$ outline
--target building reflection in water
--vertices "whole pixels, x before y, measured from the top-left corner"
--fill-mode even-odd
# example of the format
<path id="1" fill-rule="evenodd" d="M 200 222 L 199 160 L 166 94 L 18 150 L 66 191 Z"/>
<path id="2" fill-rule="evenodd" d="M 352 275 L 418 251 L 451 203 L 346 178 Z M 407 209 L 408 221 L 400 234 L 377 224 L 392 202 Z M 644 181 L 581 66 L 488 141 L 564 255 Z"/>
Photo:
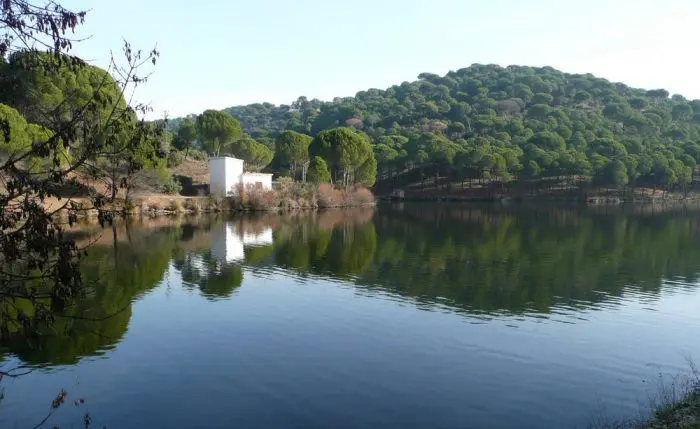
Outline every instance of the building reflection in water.
<path id="1" fill-rule="evenodd" d="M 273 244 L 273 233 L 272 228 L 268 227 L 259 232 L 246 232 L 238 230 L 236 225 L 232 222 L 227 222 L 218 226 L 212 231 L 211 252 L 212 258 L 222 263 L 242 262 L 245 258 L 245 254 L 244 250 L 245 246 L 264 246 Z"/>

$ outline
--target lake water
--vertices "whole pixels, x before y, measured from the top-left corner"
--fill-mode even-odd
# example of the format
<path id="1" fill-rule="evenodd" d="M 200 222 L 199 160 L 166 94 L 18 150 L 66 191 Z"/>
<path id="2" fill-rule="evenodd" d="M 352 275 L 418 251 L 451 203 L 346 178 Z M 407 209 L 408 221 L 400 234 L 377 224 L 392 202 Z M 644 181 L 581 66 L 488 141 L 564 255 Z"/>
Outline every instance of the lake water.
<path id="1" fill-rule="evenodd" d="M 105 229 L 93 227 L 75 233 L 79 244 L 94 242 L 84 263 L 84 277 L 91 286 L 88 298 L 35 344 L 18 339 L 1 349 L 0 366 L 5 369 L 24 364 L 36 368 L 29 375 L 1 381 L 5 396 L 0 405 L 0 428 L 31 428 L 42 419 L 60 388 L 68 390 L 68 402 L 52 415 L 49 426 L 80 427 L 83 413 L 90 412 L 94 427 L 123 428 L 195 427 L 200 428 L 367 428 L 554 428 L 585 427 L 596 421 L 638 417 L 658 387 L 659 374 L 680 375 L 689 369 L 688 359 L 700 356 L 700 213 L 689 211 L 659 212 L 530 207 L 407 204 L 381 205 L 374 210 L 333 211 L 315 215 L 142 220 Z"/>

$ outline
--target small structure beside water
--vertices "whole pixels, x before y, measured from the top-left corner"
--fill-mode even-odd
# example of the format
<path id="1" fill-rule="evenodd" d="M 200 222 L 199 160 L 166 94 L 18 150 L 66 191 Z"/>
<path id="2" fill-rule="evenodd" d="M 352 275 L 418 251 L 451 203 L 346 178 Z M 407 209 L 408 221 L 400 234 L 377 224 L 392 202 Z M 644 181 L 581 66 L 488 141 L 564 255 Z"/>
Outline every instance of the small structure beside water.
<path id="1" fill-rule="evenodd" d="M 230 194 L 235 194 L 239 185 L 245 187 L 251 186 L 258 187 L 265 190 L 272 189 L 272 174 L 245 172 L 244 167 L 244 161 L 233 157 L 209 157 L 209 178 L 210 186 L 209 191 L 211 195 L 222 196 L 226 196 Z"/>

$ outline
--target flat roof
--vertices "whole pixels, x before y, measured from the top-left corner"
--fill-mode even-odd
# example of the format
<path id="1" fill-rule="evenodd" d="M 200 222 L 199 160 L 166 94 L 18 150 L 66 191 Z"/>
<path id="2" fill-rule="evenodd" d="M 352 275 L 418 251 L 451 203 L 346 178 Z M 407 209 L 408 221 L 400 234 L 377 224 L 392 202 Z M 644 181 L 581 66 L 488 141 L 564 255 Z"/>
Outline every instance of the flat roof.
<path id="1" fill-rule="evenodd" d="M 227 156 L 222 156 L 214 157 L 216 156 L 211 156 L 207 159 L 211 160 L 218 159 L 230 159 L 242 161 L 244 160 L 238 158 Z"/>

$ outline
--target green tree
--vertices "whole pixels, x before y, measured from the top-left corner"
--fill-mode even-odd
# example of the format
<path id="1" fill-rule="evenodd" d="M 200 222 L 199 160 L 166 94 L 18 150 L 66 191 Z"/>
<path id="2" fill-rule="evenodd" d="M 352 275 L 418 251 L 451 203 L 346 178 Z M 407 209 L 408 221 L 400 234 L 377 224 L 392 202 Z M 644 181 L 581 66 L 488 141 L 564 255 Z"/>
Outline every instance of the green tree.
<path id="1" fill-rule="evenodd" d="M 601 138 L 595 140 L 590 144 L 589 149 L 591 153 L 598 153 L 608 158 L 622 158 L 627 155 L 627 151 L 624 145 L 617 141 L 613 139 L 609 138 Z"/>
<path id="2" fill-rule="evenodd" d="M 335 128 L 328 130 L 322 131 L 314 138 L 309 147 L 309 153 L 311 157 L 319 156 L 326 161 L 333 177 L 341 182 L 343 186 L 347 186 L 353 182 L 353 177 L 357 169 L 365 163 L 367 159 L 374 156 L 369 139 L 365 136 L 348 128 Z"/>
<path id="3" fill-rule="evenodd" d="M 126 109 L 126 102 L 115 79 L 105 70 L 95 66 L 79 64 L 72 64 L 74 60 L 67 56 L 57 57 L 51 53 L 32 51 L 17 51 L 12 54 L 2 68 L 2 76 L 3 84 L 0 90 L 0 99 L 16 108 L 29 122 L 39 124 L 49 128 L 57 126 L 59 121 L 74 121 L 83 126 L 94 126 L 99 121 L 104 123 L 118 111 Z M 92 106 L 75 119 L 75 112 L 88 105 Z M 92 100 L 97 92 L 100 104 Z"/>
<path id="4" fill-rule="evenodd" d="M 564 149 L 566 145 L 565 141 L 562 137 L 557 134 L 546 131 L 544 131 L 536 134 L 531 137 L 528 142 L 537 146 L 542 149 L 550 151 Z"/>
<path id="5" fill-rule="evenodd" d="M 691 106 L 687 103 L 683 102 L 678 104 L 673 107 L 671 114 L 673 119 L 677 121 L 686 121 L 692 118 L 693 114 L 693 110 Z"/>
<path id="6" fill-rule="evenodd" d="M 529 160 L 525 165 L 524 173 L 526 177 L 531 178 L 536 178 L 540 176 L 542 172 L 542 169 L 537 162 L 538 161 L 533 160 Z"/>
<path id="7" fill-rule="evenodd" d="M 536 104 L 549 105 L 551 104 L 554 98 L 552 95 L 545 93 L 536 93 L 532 99 L 532 103 Z"/>
<path id="8" fill-rule="evenodd" d="M 378 162 L 383 163 L 389 164 L 399 156 L 399 154 L 397 150 L 385 144 L 374 145 L 373 150 L 376 158 Z"/>
<path id="9" fill-rule="evenodd" d="M 85 163 L 84 170 L 95 180 L 103 182 L 110 193 L 110 200 L 114 201 L 120 188 L 125 191 L 124 198 L 128 200 L 132 191 L 141 188 L 155 188 L 165 175 L 166 159 L 160 156 L 158 149 L 160 144 L 158 138 L 154 138 L 147 125 L 140 122 L 133 116 L 131 121 L 123 123 L 123 127 L 112 130 L 101 150 L 94 153 L 94 159 Z"/>
<path id="10" fill-rule="evenodd" d="M 605 106 L 602 111 L 603 115 L 608 118 L 614 120 L 623 120 L 631 115 L 632 113 L 627 105 L 622 103 L 612 103 Z"/>
<path id="11" fill-rule="evenodd" d="M 174 147 L 179 150 L 185 151 L 187 157 L 187 155 L 197 139 L 197 130 L 195 121 L 189 117 L 182 120 L 179 127 L 173 143 Z"/>
<path id="12" fill-rule="evenodd" d="M 629 101 L 630 106 L 636 109 L 640 110 L 646 108 L 648 105 L 648 101 L 646 98 L 642 97 L 632 97 Z"/>
<path id="13" fill-rule="evenodd" d="M 313 138 L 307 135 L 292 131 L 287 130 L 282 132 L 275 141 L 275 154 L 276 164 L 282 166 L 286 166 L 295 176 L 300 166 L 302 168 L 302 181 L 305 180 L 307 164 L 309 159 L 308 150 L 310 144 Z"/>
<path id="14" fill-rule="evenodd" d="M 458 145 L 450 141 L 443 136 L 432 133 L 425 133 L 411 139 L 408 144 L 408 150 L 419 163 L 424 163 L 424 156 L 435 166 L 435 182 L 436 188 L 439 184 L 440 169 L 444 170 L 451 167 L 457 154 L 461 149 Z"/>
<path id="15" fill-rule="evenodd" d="M 627 167 L 621 160 L 616 159 L 606 164 L 603 170 L 601 179 L 602 183 L 603 183 L 615 186 L 619 186 L 627 184 L 629 180 Z"/>
<path id="16" fill-rule="evenodd" d="M 386 171 L 391 172 L 391 168 L 394 163 L 399 157 L 399 153 L 395 148 L 391 147 L 386 144 L 378 144 L 373 147 L 374 156 L 379 167 Z"/>
<path id="17" fill-rule="evenodd" d="M 370 187 L 374 185 L 377 175 L 377 162 L 374 156 L 370 156 L 355 172 L 355 182 L 360 184 L 366 187 Z"/>
<path id="18" fill-rule="evenodd" d="M 242 132 L 238 120 L 226 112 L 214 110 L 207 110 L 197 117 L 196 126 L 197 132 L 203 143 L 205 149 L 215 156 L 219 156 L 222 151 L 226 151 L 231 145 L 235 141 L 240 138 Z"/>
<path id="19" fill-rule="evenodd" d="M 548 105 L 542 104 L 536 104 L 529 108 L 526 117 L 539 120 L 545 120 L 552 110 Z"/>
<path id="20" fill-rule="evenodd" d="M 259 171 L 266 167 L 273 159 L 273 152 L 265 146 L 256 141 L 249 136 L 245 136 L 235 141 L 230 147 L 231 154 L 232 154 L 236 157 L 244 160 L 246 169 L 249 171 Z"/>
<path id="21" fill-rule="evenodd" d="M 128 104 L 123 95 L 143 81 L 139 76 L 141 66 L 157 62 L 158 52 L 143 53 L 124 43 L 125 62 L 113 58 L 111 68 L 115 77 L 68 54 L 73 42 L 68 37 L 83 21 L 85 12 L 67 10 L 55 1 L 46 7 L 22 0 L 0 3 L 3 23 L 0 33 L 0 57 L 10 60 L 2 63 L 0 98 L 20 111 L 15 112 L 5 106 L 0 107 L 3 160 L 0 164 L 0 223 L 2 227 L 0 247 L 3 268 L 0 272 L 0 341 L 4 344 L 13 337 L 21 336 L 25 344 L 56 324 L 58 314 L 80 303 L 86 295 L 79 262 L 84 253 L 64 231 L 65 220 L 54 215 L 52 207 L 44 203 L 47 197 L 61 200 L 60 186 L 92 162 L 119 140 L 137 141 L 144 145 L 160 146 L 160 127 L 133 119 L 146 112 L 145 108 Z M 69 223 L 75 221 L 79 209 L 96 209 L 100 220 L 114 219 L 115 213 L 104 208 L 102 195 L 97 195 L 81 208 L 69 198 L 64 207 Z M 24 51 L 28 46 L 46 47 L 48 52 Z M 24 126 L 22 115 L 35 125 Z"/>
<path id="22" fill-rule="evenodd" d="M 0 121 L 3 125 L 3 131 L 5 134 L 4 144 L 0 146 L 0 152 L 6 157 L 11 157 L 13 153 L 20 153 L 28 150 L 31 146 L 33 142 L 29 134 L 29 125 L 24 117 L 15 109 L 4 104 L 0 104 Z"/>
<path id="23" fill-rule="evenodd" d="M 668 98 L 669 97 L 669 93 L 667 90 L 663 89 L 657 89 L 653 90 L 648 90 L 646 93 L 647 97 L 654 99 L 657 101 L 660 101 Z"/>
<path id="24" fill-rule="evenodd" d="M 331 180 L 331 175 L 327 165 L 324 159 L 316 155 L 311 161 L 308 169 L 307 178 L 308 181 L 314 183 L 329 183 Z"/>

